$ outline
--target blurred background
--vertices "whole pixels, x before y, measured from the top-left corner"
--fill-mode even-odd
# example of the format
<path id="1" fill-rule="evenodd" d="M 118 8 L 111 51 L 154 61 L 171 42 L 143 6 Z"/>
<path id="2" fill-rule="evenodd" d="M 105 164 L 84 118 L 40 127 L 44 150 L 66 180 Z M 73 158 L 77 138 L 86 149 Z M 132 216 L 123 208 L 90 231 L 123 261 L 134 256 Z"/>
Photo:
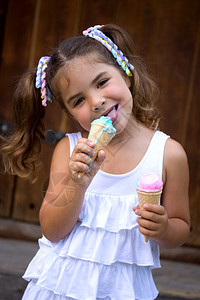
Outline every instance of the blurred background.
<path id="1" fill-rule="evenodd" d="M 0 0 L 0 134 L 9 134 L 12 129 L 12 118 L 11 105 L 13 90 L 18 78 L 27 68 L 36 67 L 40 57 L 50 54 L 52 49 L 63 39 L 80 34 L 85 29 L 96 24 L 114 23 L 123 27 L 129 32 L 133 39 L 140 55 L 144 58 L 148 68 L 154 75 L 160 90 L 159 105 L 162 117 L 160 129 L 181 143 L 187 152 L 190 170 L 190 202 L 192 222 L 191 234 L 186 246 L 198 249 L 200 248 L 200 147 L 199 99 L 200 95 L 200 56 L 199 52 L 200 38 L 200 0 L 194 0 L 58 0 Z M 43 166 L 40 172 L 38 181 L 33 184 L 15 176 L 0 174 L 0 237 L 6 237 L 32 240 L 36 240 L 40 235 L 38 213 L 48 181 L 49 167 L 53 150 L 57 141 L 63 133 L 72 131 L 72 127 L 67 118 L 55 102 L 47 106 L 45 121 L 47 136 L 43 144 L 42 157 Z M 187 257 L 182 253 L 182 260 Z"/>

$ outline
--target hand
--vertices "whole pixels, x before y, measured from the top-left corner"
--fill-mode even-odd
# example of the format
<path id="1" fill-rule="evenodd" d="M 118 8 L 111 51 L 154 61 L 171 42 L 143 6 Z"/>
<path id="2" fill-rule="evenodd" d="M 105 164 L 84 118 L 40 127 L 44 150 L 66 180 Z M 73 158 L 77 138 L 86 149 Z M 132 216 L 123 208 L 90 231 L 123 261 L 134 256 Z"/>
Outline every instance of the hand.
<path id="1" fill-rule="evenodd" d="M 168 224 L 168 216 L 166 211 L 164 207 L 163 206 L 154 204 L 147 203 L 142 207 L 144 208 L 140 208 L 139 205 L 133 208 L 133 210 L 138 216 L 137 221 L 139 225 L 139 229 L 142 234 L 156 240 L 163 239 L 164 239 Z"/>
<path id="2" fill-rule="evenodd" d="M 79 183 L 89 182 L 92 179 L 99 169 L 105 158 L 105 153 L 103 150 L 99 151 L 99 152 L 94 162 L 92 162 L 92 158 L 96 154 L 93 148 L 95 144 L 91 141 L 85 138 L 81 138 L 78 142 L 78 144 L 76 145 L 70 158 L 69 165 L 69 169 L 73 180 Z M 83 176 L 80 177 L 78 176 L 79 172 L 83 172 Z"/>

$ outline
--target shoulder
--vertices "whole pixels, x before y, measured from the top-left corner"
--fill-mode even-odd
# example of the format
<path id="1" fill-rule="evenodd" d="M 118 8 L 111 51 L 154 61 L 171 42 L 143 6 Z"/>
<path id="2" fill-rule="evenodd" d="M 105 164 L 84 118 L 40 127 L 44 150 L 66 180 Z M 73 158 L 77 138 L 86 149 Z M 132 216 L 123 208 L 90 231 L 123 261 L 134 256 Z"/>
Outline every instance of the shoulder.
<path id="1" fill-rule="evenodd" d="M 170 138 L 166 140 L 166 142 L 164 154 L 164 164 L 165 176 L 169 177 L 169 174 L 172 174 L 173 171 L 173 176 L 175 179 L 175 176 L 180 176 L 184 174 L 188 174 L 188 162 L 186 153 L 182 145 L 178 142 Z"/>
<path id="2" fill-rule="evenodd" d="M 85 137 L 85 133 L 80 132 L 76 132 L 74 133 L 70 133 L 68 134 L 63 138 L 59 141 L 55 148 L 54 152 L 54 156 L 61 155 L 59 154 L 64 154 L 68 156 L 70 155 L 70 147 L 72 147 L 72 149 L 77 144 L 79 139 L 83 137 Z"/>
<path id="3" fill-rule="evenodd" d="M 54 150 L 51 163 L 51 171 L 54 171 L 58 169 L 61 171 L 65 171 L 67 167 L 70 155 L 70 145 L 69 138 L 66 136 L 59 141 Z"/>
<path id="4" fill-rule="evenodd" d="M 165 159 L 174 160 L 186 160 L 187 162 L 187 156 L 185 151 L 182 145 L 178 142 L 170 138 L 168 139 L 167 139 L 165 147 Z"/>
<path id="5" fill-rule="evenodd" d="M 73 150 L 73 148 L 77 143 L 79 138 L 84 137 L 85 137 L 89 134 L 80 132 L 78 133 L 72 133 L 68 135 L 67 135 L 59 141 L 54 150 L 52 158 L 51 167 L 51 171 L 58 171 L 56 170 L 67 171 L 68 169 L 68 165 L 70 157 L 70 148 L 71 146 Z"/>
<path id="6" fill-rule="evenodd" d="M 65 154 L 69 153 L 70 148 L 69 150 L 70 145 L 69 138 L 70 137 L 66 136 L 60 140 L 56 146 L 54 150 L 54 154 L 55 156 L 58 152 L 59 154 L 65 152 Z"/>

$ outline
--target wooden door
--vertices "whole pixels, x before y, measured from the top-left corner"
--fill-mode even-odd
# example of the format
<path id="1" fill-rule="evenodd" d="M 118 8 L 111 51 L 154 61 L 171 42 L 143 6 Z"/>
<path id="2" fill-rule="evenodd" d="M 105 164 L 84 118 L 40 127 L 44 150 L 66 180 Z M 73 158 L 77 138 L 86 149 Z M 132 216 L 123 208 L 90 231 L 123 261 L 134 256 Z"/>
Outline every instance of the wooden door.
<path id="1" fill-rule="evenodd" d="M 132 36 L 138 48 L 138 52 L 143 56 L 149 68 L 156 77 L 160 90 L 160 99 L 159 104 L 162 114 L 161 129 L 184 146 L 188 155 L 190 170 L 190 199 L 192 222 L 191 236 L 188 245 L 195 246 L 200 246 L 200 206 L 199 202 L 200 194 L 200 166 L 199 145 L 200 127 L 198 119 L 199 115 L 199 86 L 200 72 L 198 67 L 200 57 L 199 53 L 200 33 L 200 0 L 146 0 L 142 1 L 134 0 L 54 0 L 12 0 L 6 1 L 0 0 L 0 8 L 2 13 L 0 21 L 2 25 L 0 32 L 1 45 L 0 49 L 1 53 L 0 86 L 1 93 L 0 104 L 0 123 L 13 122 L 10 110 L 12 93 L 17 77 L 28 67 L 36 66 L 39 58 L 50 53 L 51 48 L 55 46 L 61 40 L 80 33 L 88 27 L 97 24 L 116 23 L 127 29 Z M 43 167 L 37 182 L 32 185 L 25 180 L 9 175 L 0 175 L 0 216 L 28 222 L 38 223 L 38 213 L 48 180 L 49 166 L 54 145 L 44 143 L 42 154 Z M 47 129 L 53 129 L 60 132 L 72 131 L 72 125 L 55 102 L 47 108 L 45 123 Z"/>

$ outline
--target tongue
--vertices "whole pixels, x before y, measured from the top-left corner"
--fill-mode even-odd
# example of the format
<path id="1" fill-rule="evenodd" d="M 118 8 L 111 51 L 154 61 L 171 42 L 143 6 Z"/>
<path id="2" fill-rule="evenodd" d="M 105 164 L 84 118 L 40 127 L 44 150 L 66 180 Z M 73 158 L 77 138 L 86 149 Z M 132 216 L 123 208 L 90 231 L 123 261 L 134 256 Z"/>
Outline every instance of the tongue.
<path id="1" fill-rule="evenodd" d="M 108 117 L 112 120 L 113 123 L 116 119 L 117 119 L 118 115 L 117 111 L 114 107 L 109 113 L 107 116 Z"/>

